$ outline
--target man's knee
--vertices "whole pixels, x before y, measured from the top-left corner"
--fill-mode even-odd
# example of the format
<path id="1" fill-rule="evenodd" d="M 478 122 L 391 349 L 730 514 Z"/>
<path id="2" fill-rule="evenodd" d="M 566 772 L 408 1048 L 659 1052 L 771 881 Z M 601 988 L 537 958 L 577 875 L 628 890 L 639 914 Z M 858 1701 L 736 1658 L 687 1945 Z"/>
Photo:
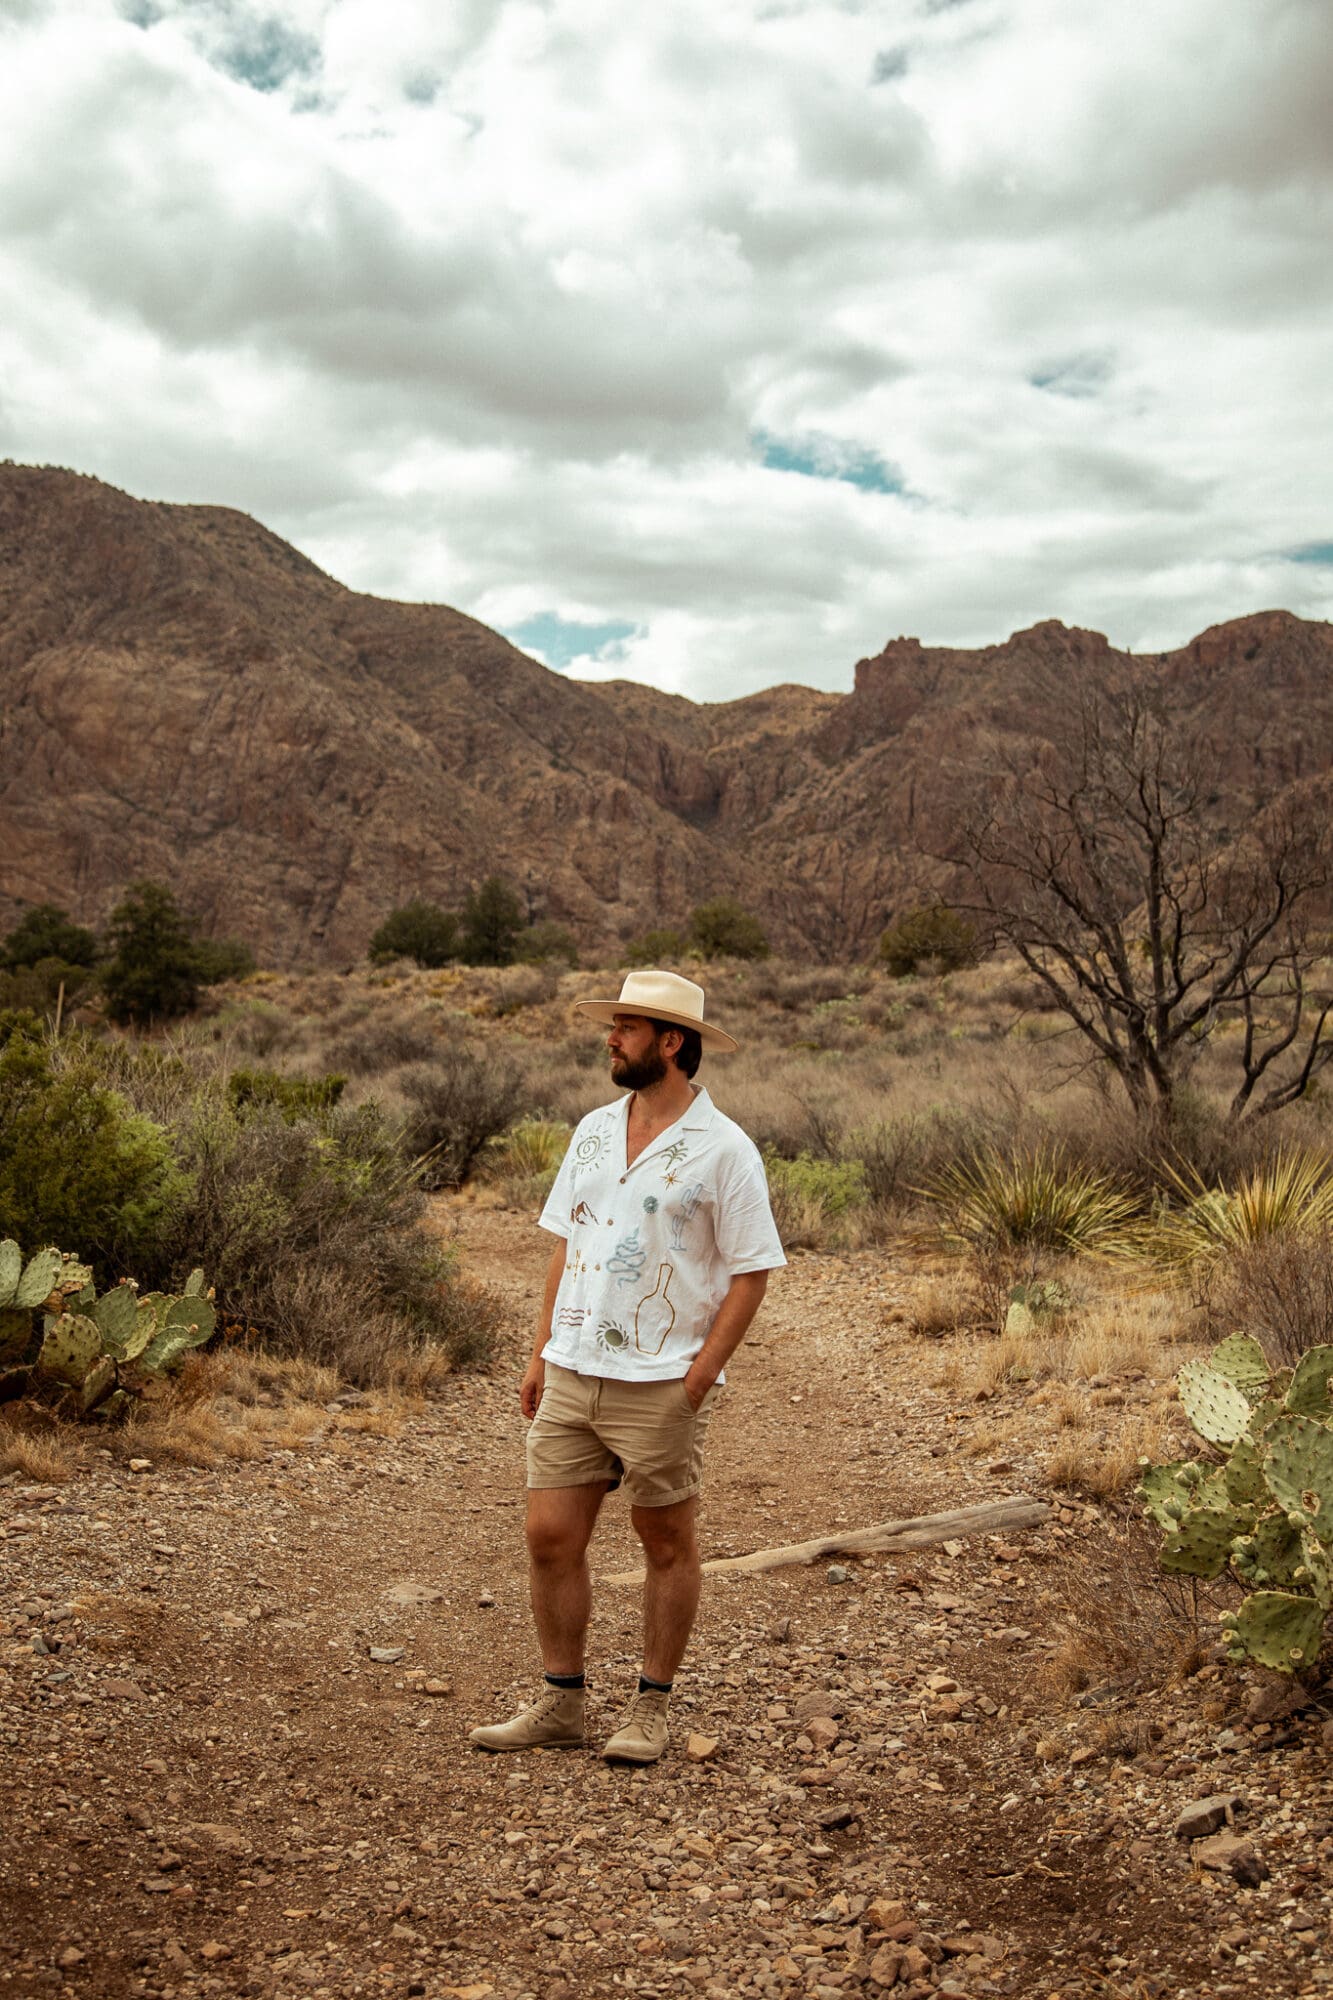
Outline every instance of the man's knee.
<path id="1" fill-rule="evenodd" d="M 689 1568 L 698 1564 L 699 1556 L 696 1533 L 697 1503 L 690 1501 L 662 1508 L 638 1508 L 633 1510 L 633 1523 L 642 1545 L 649 1566 L 655 1569 Z"/>

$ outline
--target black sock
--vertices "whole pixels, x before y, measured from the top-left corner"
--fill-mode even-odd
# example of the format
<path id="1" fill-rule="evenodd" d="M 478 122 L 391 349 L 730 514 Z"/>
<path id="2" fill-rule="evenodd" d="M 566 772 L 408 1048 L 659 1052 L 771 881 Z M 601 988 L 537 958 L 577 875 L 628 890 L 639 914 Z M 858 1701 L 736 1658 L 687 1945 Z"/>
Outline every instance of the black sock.
<path id="1" fill-rule="evenodd" d="M 641 1673 L 639 1680 L 638 1692 L 655 1691 L 670 1693 L 673 1687 L 673 1683 L 664 1683 L 652 1679 Z"/>
<path id="2" fill-rule="evenodd" d="M 556 1688 L 566 1690 L 584 1690 L 586 1683 L 586 1678 L 583 1672 L 571 1675 L 557 1675 L 547 1672 L 544 1676 L 546 1683 Z"/>

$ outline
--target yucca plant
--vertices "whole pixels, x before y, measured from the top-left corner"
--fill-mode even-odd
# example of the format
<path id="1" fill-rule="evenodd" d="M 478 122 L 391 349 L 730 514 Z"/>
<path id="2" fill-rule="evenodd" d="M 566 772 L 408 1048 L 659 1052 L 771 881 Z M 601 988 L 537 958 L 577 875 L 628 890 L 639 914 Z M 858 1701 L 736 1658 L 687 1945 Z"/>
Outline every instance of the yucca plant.
<path id="1" fill-rule="evenodd" d="M 942 1233 L 957 1246 L 983 1250 L 1045 1250 L 1062 1253 L 1125 1254 L 1134 1251 L 1143 1221 L 1139 1196 L 1098 1171 L 1068 1158 L 1060 1147 L 1043 1145 L 1026 1154 L 1006 1154 L 993 1147 L 980 1149 L 917 1190 L 943 1212 Z"/>
<path id="2" fill-rule="evenodd" d="M 1152 1231 L 1152 1249 L 1160 1262 L 1181 1268 L 1212 1261 L 1266 1240 L 1328 1233 L 1333 1227 L 1333 1170 L 1325 1156 L 1306 1150 L 1279 1152 L 1271 1162 L 1243 1177 L 1233 1188 L 1208 1186 L 1196 1171 L 1181 1173 L 1167 1164 L 1164 1172 L 1181 1197 L 1181 1206 L 1160 1210 Z"/>
<path id="3" fill-rule="evenodd" d="M 489 1140 L 483 1155 L 484 1170 L 489 1178 L 522 1183 L 528 1191 L 546 1190 L 554 1180 L 572 1135 L 570 1127 L 558 1121 L 529 1118 L 518 1121 L 506 1131 Z"/>

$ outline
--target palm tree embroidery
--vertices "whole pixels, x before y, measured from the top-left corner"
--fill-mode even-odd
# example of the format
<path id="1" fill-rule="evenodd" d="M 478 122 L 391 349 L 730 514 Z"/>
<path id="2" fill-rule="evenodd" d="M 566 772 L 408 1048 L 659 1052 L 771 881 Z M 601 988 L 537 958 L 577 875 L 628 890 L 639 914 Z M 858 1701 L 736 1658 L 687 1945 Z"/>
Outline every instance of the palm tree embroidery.
<path id="1" fill-rule="evenodd" d="M 652 1291 L 639 1300 L 635 1313 L 635 1344 L 639 1352 L 655 1356 L 660 1353 L 674 1325 L 676 1316 L 674 1305 L 669 1298 L 669 1288 L 673 1270 L 669 1264 L 664 1263 L 660 1266 L 656 1284 Z"/>

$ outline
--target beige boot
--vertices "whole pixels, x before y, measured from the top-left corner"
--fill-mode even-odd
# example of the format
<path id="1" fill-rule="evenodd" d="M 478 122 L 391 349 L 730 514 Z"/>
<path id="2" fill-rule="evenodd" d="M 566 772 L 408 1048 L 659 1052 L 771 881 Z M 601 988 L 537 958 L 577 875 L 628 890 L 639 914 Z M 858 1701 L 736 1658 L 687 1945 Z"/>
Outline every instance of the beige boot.
<path id="1" fill-rule="evenodd" d="M 541 1747 L 578 1747 L 584 1743 L 584 1690 L 559 1688 L 547 1685 L 534 1701 L 507 1722 L 473 1728 L 468 1740 L 476 1746 L 489 1751 L 514 1751 Z"/>
<path id="2" fill-rule="evenodd" d="M 647 1765 L 660 1758 L 668 1747 L 669 1735 L 667 1720 L 668 1692 L 649 1688 L 635 1694 L 617 1730 L 604 1747 L 602 1755 L 605 1759 Z"/>

